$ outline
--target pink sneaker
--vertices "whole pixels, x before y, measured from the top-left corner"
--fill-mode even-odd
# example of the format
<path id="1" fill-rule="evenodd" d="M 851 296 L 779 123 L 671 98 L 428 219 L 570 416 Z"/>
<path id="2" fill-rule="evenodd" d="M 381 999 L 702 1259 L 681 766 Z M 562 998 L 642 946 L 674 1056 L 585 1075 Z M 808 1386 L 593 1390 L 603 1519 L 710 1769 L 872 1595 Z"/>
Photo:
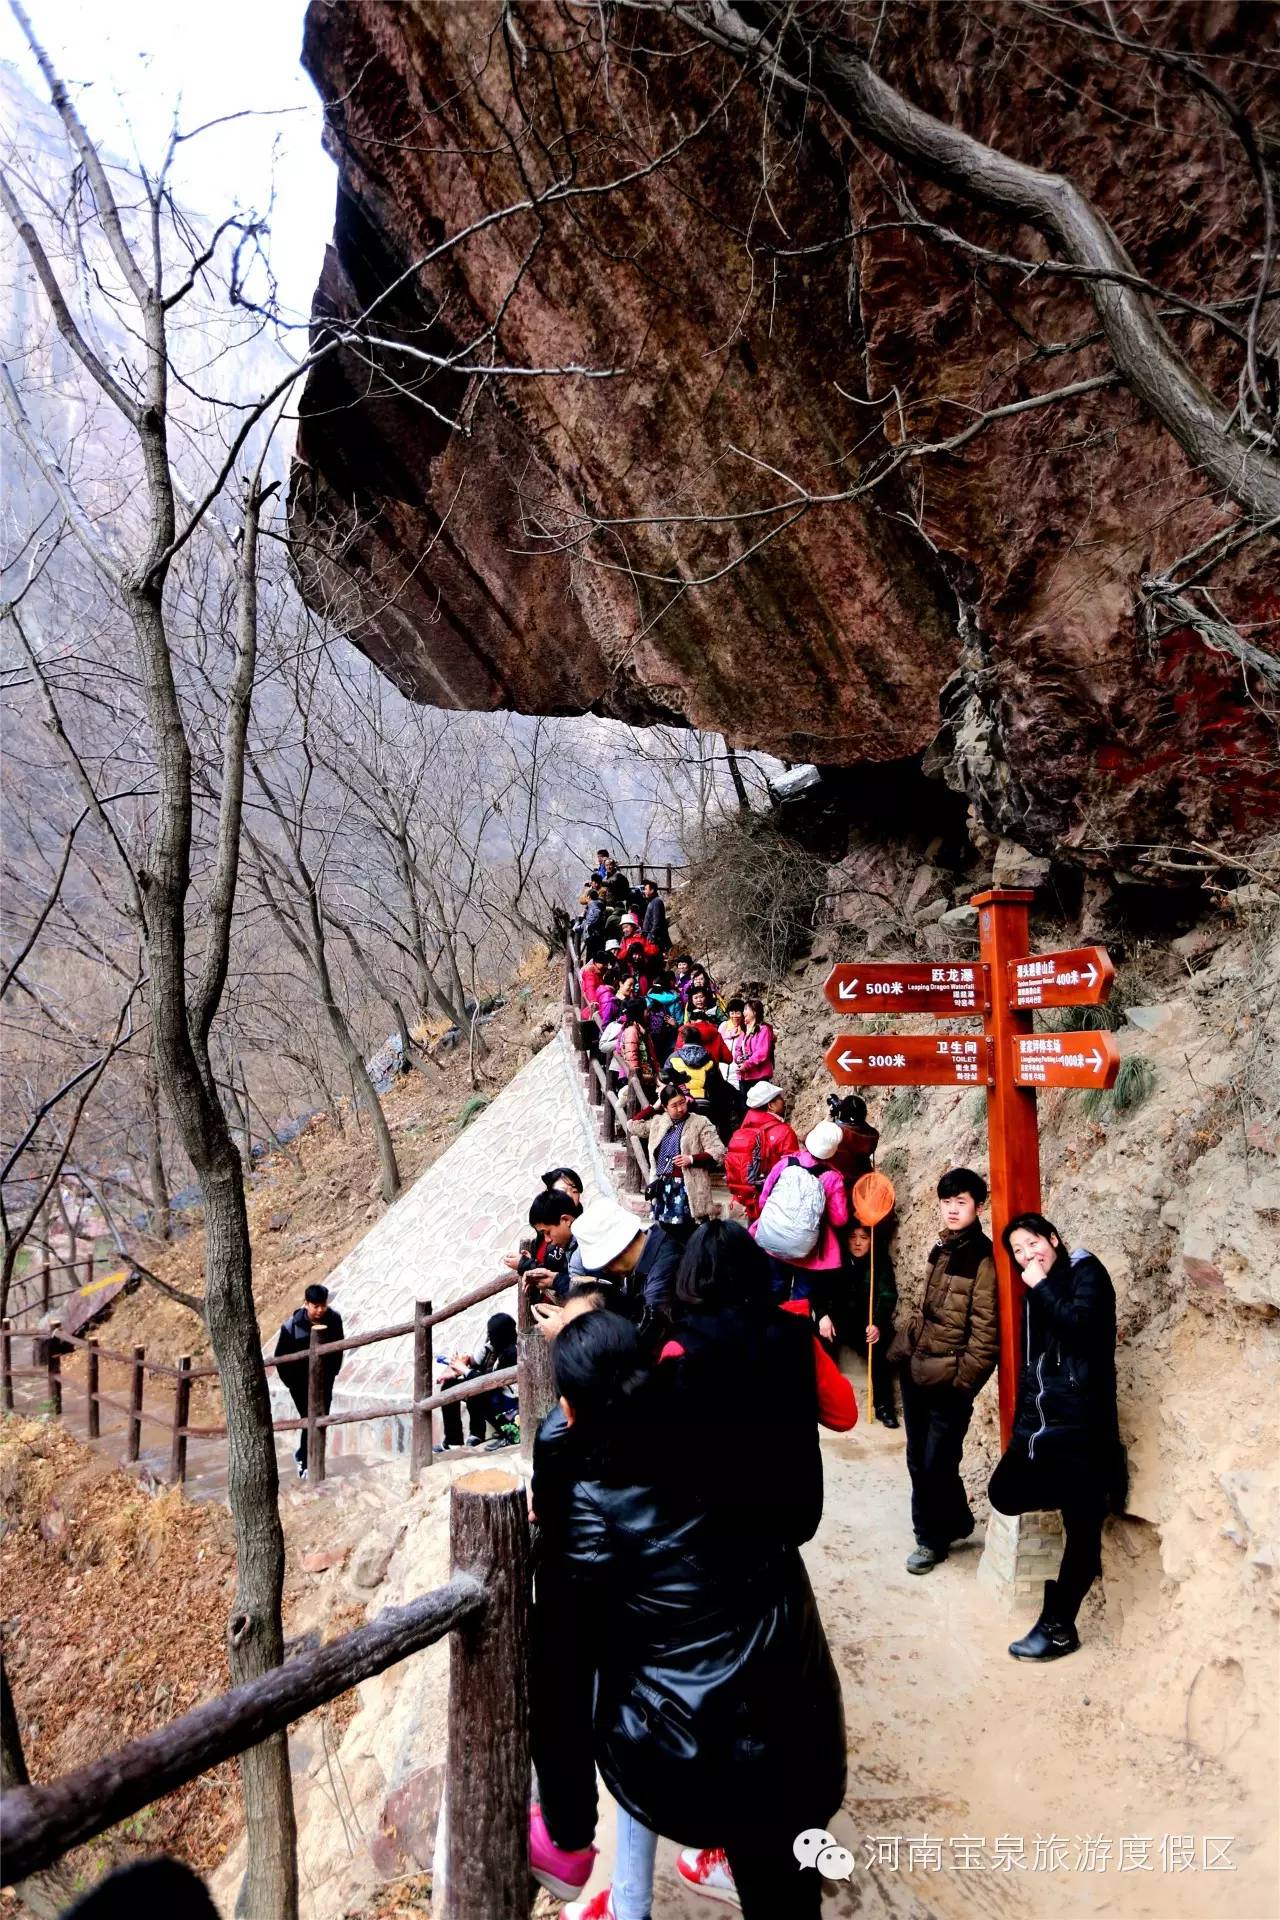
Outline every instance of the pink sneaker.
<path id="1" fill-rule="evenodd" d="M 540 1884 L 562 1900 L 569 1900 L 581 1891 L 592 1873 L 597 1856 L 596 1847 L 575 1851 L 567 1851 L 556 1846 L 548 1832 L 539 1804 L 531 1806 L 529 1836 L 530 1868 L 534 1877 Z"/>
<path id="2" fill-rule="evenodd" d="M 562 1909 L 559 1920 L 614 1920 L 614 1911 L 611 1898 L 611 1888 L 604 1888 L 588 1900 L 574 1902 Z"/>
<path id="3" fill-rule="evenodd" d="M 681 1850 L 677 1857 L 677 1873 L 685 1885 L 709 1898 L 737 1908 L 742 1907 L 724 1849 Z"/>

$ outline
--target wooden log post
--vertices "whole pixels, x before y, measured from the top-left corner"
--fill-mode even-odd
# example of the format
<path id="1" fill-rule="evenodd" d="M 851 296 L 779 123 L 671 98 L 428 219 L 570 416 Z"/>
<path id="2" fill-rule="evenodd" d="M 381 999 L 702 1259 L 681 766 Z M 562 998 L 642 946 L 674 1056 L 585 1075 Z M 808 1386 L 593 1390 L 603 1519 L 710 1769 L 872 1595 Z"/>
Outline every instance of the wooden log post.
<path id="1" fill-rule="evenodd" d="M 97 1342 L 90 1340 L 87 1345 L 86 1366 L 87 1434 L 90 1441 L 99 1439 L 100 1430 L 99 1407 L 99 1354 Z"/>
<path id="2" fill-rule="evenodd" d="M 130 1391 L 130 1405 L 125 1460 L 131 1463 L 139 1460 L 141 1432 L 141 1420 L 145 1383 L 145 1346 L 134 1346 Z"/>
<path id="3" fill-rule="evenodd" d="M 519 1415 L 522 1456 L 531 1460 L 537 1430 L 543 1419 L 556 1403 L 551 1347 L 533 1315 L 531 1297 L 521 1284 L 517 1294 L 517 1352 Z"/>
<path id="4" fill-rule="evenodd" d="M 62 1417 L 62 1388 L 60 1343 L 58 1337 L 61 1323 L 56 1321 L 51 1324 L 45 1346 L 45 1361 L 47 1373 L 49 1409 L 55 1417 Z"/>
<path id="5" fill-rule="evenodd" d="M 0 1325 L 0 1390 L 4 1412 L 12 1412 L 14 1407 L 12 1365 L 12 1337 L 11 1322 L 6 1319 Z"/>
<path id="6" fill-rule="evenodd" d="M 310 1329 L 308 1357 L 307 1444 L 307 1475 L 311 1482 L 323 1482 L 325 1478 L 325 1451 L 327 1430 L 319 1425 L 324 1409 L 323 1374 L 323 1359 L 318 1349 L 322 1343 L 321 1328 L 314 1323 Z"/>
<path id="7" fill-rule="evenodd" d="M 434 1416 L 421 1405 L 432 1395 L 432 1334 L 429 1322 L 432 1309 L 431 1301 L 416 1301 L 414 1315 L 413 1384 L 413 1412 L 411 1418 L 410 1483 L 417 1483 L 423 1469 L 433 1464 L 432 1428 Z"/>
<path id="8" fill-rule="evenodd" d="M 175 1384 L 170 1466 L 170 1482 L 179 1485 L 185 1483 L 187 1462 L 187 1437 L 184 1430 L 189 1422 L 191 1382 L 189 1376 L 192 1362 L 190 1356 L 183 1356 L 178 1360 L 179 1376 Z"/>
<path id="9" fill-rule="evenodd" d="M 527 1689 L 529 1594 L 529 1533 L 525 1489 L 513 1475 L 491 1468 L 457 1478 L 451 1490 L 450 1539 L 453 1571 L 480 1579 L 488 1600 L 482 1615 L 455 1630 L 450 1641 L 449 1709 L 446 1772 L 446 1871 L 441 1920 L 528 1920 L 530 1905 L 528 1845 L 530 1770 Z"/>

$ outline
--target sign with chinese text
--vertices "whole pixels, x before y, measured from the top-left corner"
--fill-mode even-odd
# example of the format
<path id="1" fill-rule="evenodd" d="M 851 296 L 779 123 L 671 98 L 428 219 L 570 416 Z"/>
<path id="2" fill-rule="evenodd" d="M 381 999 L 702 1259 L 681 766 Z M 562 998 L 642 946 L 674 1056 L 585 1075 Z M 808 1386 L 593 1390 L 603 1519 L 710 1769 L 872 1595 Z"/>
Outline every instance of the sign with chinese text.
<path id="1" fill-rule="evenodd" d="M 1114 1035 L 1106 1032 L 1080 1032 L 1060 1034 L 1019 1034 L 1014 1036 L 1014 1083 L 1019 1086 L 1106 1088 L 1113 1084 L 1121 1061 Z"/>
<path id="2" fill-rule="evenodd" d="M 1020 1009 L 1099 1004 L 1108 999 L 1114 978 L 1114 969 L 1106 950 L 1097 946 L 1014 959 L 1008 963 L 1008 989 L 1011 1005 Z"/>
<path id="3" fill-rule="evenodd" d="M 833 967 L 823 987 L 829 1003 L 839 1011 L 850 1013 L 875 1013 L 897 1008 L 907 1012 L 957 1014 L 985 1012 L 989 1004 L 989 969 L 984 965 L 969 962 L 956 964 L 895 963 L 883 964 L 840 964 Z"/>
<path id="4" fill-rule="evenodd" d="M 955 1085 L 986 1086 L 991 1082 L 990 1044 L 985 1036 L 931 1036 L 854 1035 L 837 1037 L 825 1054 L 826 1068 L 839 1083 L 850 1085 Z"/>

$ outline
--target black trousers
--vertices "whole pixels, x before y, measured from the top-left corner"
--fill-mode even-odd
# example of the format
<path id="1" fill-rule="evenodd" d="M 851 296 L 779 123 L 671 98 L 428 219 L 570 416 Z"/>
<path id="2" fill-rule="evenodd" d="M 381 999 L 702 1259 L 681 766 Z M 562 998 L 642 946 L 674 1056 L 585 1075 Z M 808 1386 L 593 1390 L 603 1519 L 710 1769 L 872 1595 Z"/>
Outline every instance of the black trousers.
<path id="1" fill-rule="evenodd" d="M 286 1385 L 299 1416 L 306 1420 L 309 1410 L 309 1395 L 304 1366 L 298 1370 L 303 1373 L 302 1386 L 296 1387 L 291 1379 L 286 1378 Z M 294 1456 L 305 1470 L 308 1463 L 308 1433 L 304 1427 L 299 1436 L 300 1443 Z M 331 1407 L 333 1379 L 325 1379 L 323 1383 L 323 1413 L 327 1414 Z"/>
<path id="2" fill-rule="evenodd" d="M 725 1849 L 745 1920 L 803 1920 L 819 1920 L 825 1882 L 814 1866 L 799 1870 L 792 1848 L 797 1834 L 816 1823 L 798 1814 L 787 1820 L 763 1817 L 750 1831 L 727 1840 Z"/>
<path id="3" fill-rule="evenodd" d="M 972 1530 L 976 1522 L 959 1472 L 965 1436 L 973 1413 L 973 1397 L 950 1386 L 920 1387 L 911 1379 L 909 1362 L 902 1370 L 901 1383 L 906 1436 L 906 1458 L 912 1485 L 912 1522 L 917 1542 L 940 1553 Z"/>
<path id="4" fill-rule="evenodd" d="M 1073 1624 L 1090 1586 L 1101 1574 L 1101 1540 L 1103 1527 L 1110 1505 L 1100 1470 L 1091 1473 L 1087 1464 L 1071 1477 L 1038 1473 L 1036 1463 L 1028 1460 L 1024 1447 L 1015 1441 L 997 1465 L 988 1488 L 992 1506 L 1001 1513 L 1012 1514 L 1045 1510 L 1061 1512 L 1064 1533 L 1064 1549 L 1056 1584 L 1054 1617 L 1063 1624 Z"/>
<path id="5" fill-rule="evenodd" d="M 445 1444 L 460 1447 L 463 1443 L 462 1417 L 465 1404 L 470 1437 L 480 1440 L 484 1438 L 487 1425 L 491 1423 L 497 1428 L 500 1418 L 515 1411 L 514 1397 L 498 1388 L 491 1392 L 472 1395 L 464 1401 L 447 1402 L 441 1409 Z"/>

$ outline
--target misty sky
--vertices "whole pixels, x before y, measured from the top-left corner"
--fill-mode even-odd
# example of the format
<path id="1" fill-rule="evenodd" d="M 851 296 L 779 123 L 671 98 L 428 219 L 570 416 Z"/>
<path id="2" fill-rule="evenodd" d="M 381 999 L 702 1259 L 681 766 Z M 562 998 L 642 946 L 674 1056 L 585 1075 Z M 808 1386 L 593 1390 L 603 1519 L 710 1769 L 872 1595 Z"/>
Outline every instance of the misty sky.
<path id="1" fill-rule="evenodd" d="M 332 224 L 335 174 L 321 147 L 321 110 L 315 90 L 298 63 L 306 0 L 217 0 L 215 5 L 175 6 L 171 0 L 24 0 L 36 33 L 69 83 L 89 131 L 123 159 L 135 152 L 151 165 L 162 158 L 175 111 L 184 130 L 219 116 L 249 109 L 255 116 L 206 133 L 180 148 L 173 177 L 178 199 L 194 213 L 215 222 L 234 206 L 265 213 L 274 187 L 271 255 L 285 308 L 305 319 Z M 11 61 L 34 92 L 47 100 L 47 90 L 7 5 L 0 7 L 0 59 Z"/>

